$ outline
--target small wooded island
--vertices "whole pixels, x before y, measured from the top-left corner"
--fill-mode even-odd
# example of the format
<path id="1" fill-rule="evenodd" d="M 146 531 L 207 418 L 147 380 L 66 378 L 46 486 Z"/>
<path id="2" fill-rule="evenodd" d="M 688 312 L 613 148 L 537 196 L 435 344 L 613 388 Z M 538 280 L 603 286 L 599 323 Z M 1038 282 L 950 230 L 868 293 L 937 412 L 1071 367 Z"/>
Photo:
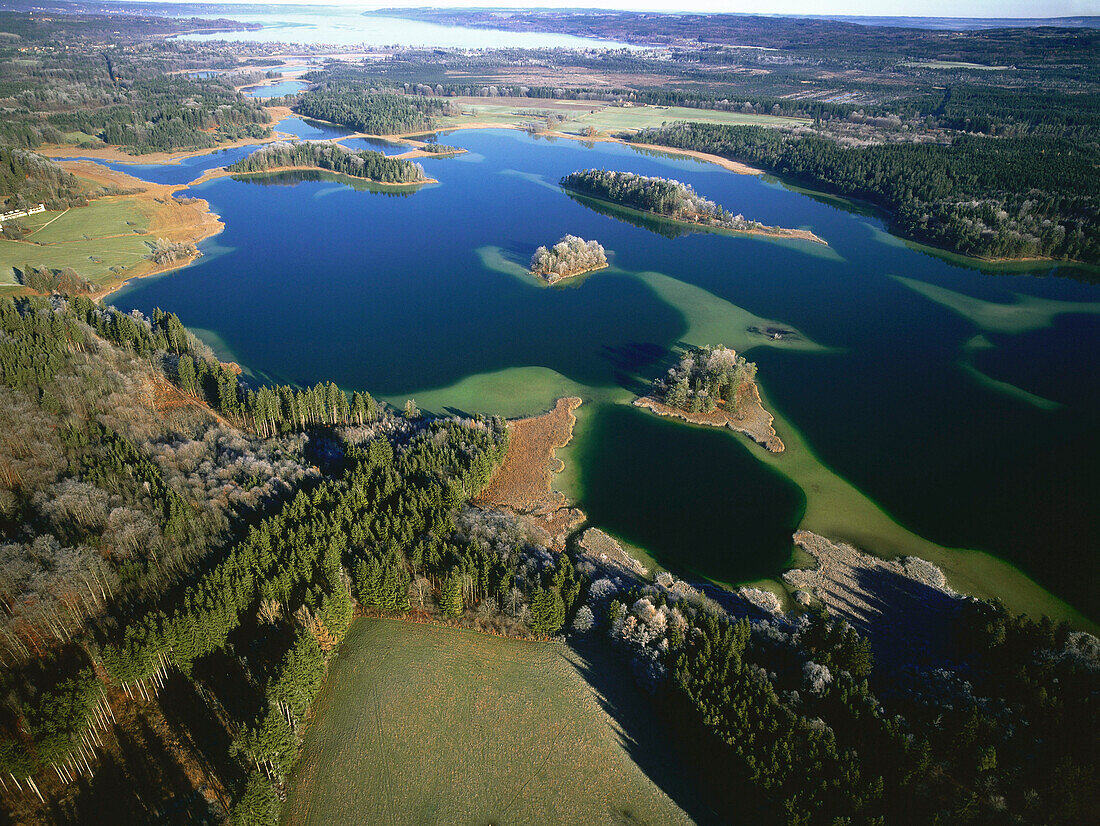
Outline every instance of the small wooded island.
<path id="1" fill-rule="evenodd" d="M 562 178 L 559 185 L 580 195 L 605 201 L 679 222 L 714 229 L 739 233 L 801 239 L 826 244 L 824 240 L 807 230 L 798 230 L 766 225 L 729 212 L 720 205 L 700 195 L 689 185 L 676 180 L 625 172 L 590 169 L 574 172 Z"/>
<path id="2" fill-rule="evenodd" d="M 538 247 L 531 260 L 530 269 L 531 274 L 538 276 L 551 285 L 567 278 L 607 267 L 608 261 L 603 247 L 597 241 L 589 241 L 573 235 L 565 235 L 550 249 L 544 246 Z"/>
<path id="3" fill-rule="evenodd" d="M 317 141 L 278 142 L 262 147 L 245 158 L 225 168 L 227 173 L 240 174 L 258 173 L 288 169 L 317 169 L 384 184 L 415 184 L 431 182 L 421 165 L 410 161 L 389 157 L 382 153 L 369 150 L 351 150 L 337 143 Z"/>
<path id="4" fill-rule="evenodd" d="M 679 417 L 691 423 L 729 428 L 744 433 L 773 453 L 783 452 L 784 446 L 772 425 L 773 417 L 763 407 L 756 381 L 757 367 L 731 349 L 720 345 L 694 348 L 685 353 L 678 364 L 670 369 L 665 377 L 656 379 L 649 394 L 635 401 L 635 405 L 649 409 L 659 415 Z"/>

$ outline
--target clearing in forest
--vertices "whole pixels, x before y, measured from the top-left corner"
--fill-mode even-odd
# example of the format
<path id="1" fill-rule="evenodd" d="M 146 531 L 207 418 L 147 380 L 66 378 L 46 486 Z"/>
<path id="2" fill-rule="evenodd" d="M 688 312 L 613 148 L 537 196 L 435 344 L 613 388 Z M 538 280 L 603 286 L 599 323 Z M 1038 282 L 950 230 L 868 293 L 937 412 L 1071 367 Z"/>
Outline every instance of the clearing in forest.
<path id="1" fill-rule="evenodd" d="M 466 630 L 380 619 L 361 619 L 355 623 L 333 662 L 306 733 L 303 752 L 289 786 L 283 822 L 297 824 L 384 823 L 388 824 L 647 823 L 675 824 L 693 822 L 634 760 L 669 762 L 649 740 L 655 727 L 638 709 L 625 708 L 643 696 L 613 661 L 590 665 L 567 646 L 556 643 L 535 643 L 488 636 Z M 602 695 L 582 675 L 598 673 Z M 628 730 L 606 712 L 605 704 L 614 708 Z M 662 779 L 683 800 L 682 785 Z M 656 777 L 666 769 L 650 766 Z"/>

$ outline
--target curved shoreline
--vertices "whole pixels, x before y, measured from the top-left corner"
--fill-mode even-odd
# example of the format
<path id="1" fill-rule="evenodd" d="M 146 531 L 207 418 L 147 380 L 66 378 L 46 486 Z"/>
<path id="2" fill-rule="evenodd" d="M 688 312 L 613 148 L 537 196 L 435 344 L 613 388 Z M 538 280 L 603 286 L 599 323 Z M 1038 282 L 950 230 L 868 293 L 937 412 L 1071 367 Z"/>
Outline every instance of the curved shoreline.
<path id="1" fill-rule="evenodd" d="M 575 410 L 583 403 L 579 397 L 559 398 L 551 410 L 540 415 L 508 421 L 509 446 L 504 460 L 486 487 L 473 502 L 478 505 L 496 507 L 514 514 L 538 530 L 545 531 L 549 540 L 547 544 L 561 551 L 565 546 L 565 541 L 571 531 L 584 521 L 586 515 L 569 504 L 564 494 L 553 489 L 553 475 L 564 470 L 564 463 L 555 452 L 571 442 L 576 421 Z"/>
<path id="2" fill-rule="evenodd" d="M 773 227 L 758 229 L 738 229 L 717 224 L 696 222 L 675 218 L 648 210 L 644 210 L 562 185 L 561 189 L 572 195 L 608 205 L 650 218 L 662 220 L 698 231 L 705 231 L 728 234 L 760 237 L 772 239 L 799 240 L 815 243 L 828 247 L 828 242 L 808 230 Z"/>
<path id="3" fill-rule="evenodd" d="M 750 399 L 740 416 L 732 416 L 723 408 L 717 408 L 709 413 L 693 413 L 664 404 L 652 396 L 643 396 L 633 401 L 633 405 L 650 411 L 660 416 L 677 418 L 692 424 L 714 427 L 725 427 L 748 436 L 771 453 L 779 454 L 784 452 L 785 446 L 774 427 L 774 416 L 763 407 L 758 387 L 754 381 Z"/>
<path id="4" fill-rule="evenodd" d="M 602 270 L 610 267 L 610 263 L 604 263 L 604 264 L 561 275 L 555 281 L 549 281 L 547 277 L 552 273 L 539 272 L 528 270 L 529 274 L 537 278 L 548 286 L 553 286 L 561 283 L 569 279 L 577 277 L 585 274 Z"/>
<path id="5" fill-rule="evenodd" d="M 296 171 L 313 171 L 327 173 L 337 177 L 381 186 L 404 187 L 414 187 L 438 182 L 437 178 L 427 178 L 412 182 L 385 182 L 367 178 L 362 178 L 315 166 L 280 166 L 261 170 L 239 171 L 230 171 L 228 167 L 219 167 L 205 171 L 201 176 L 185 185 L 187 187 L 193 187 L 219 178 L 258 175 Z"/>
<path id="6" fill-rule="evenodd" d="M 77 176 L 103 185 L 135 190 L 130 194 L 105 197 L 137 200 L 152 208 L 148 233 L 151 237 L 196 244 L 222 232 L 226 227 L 219 215 L 211 210 L 209 202 L 200 198 L 191 198 L 189 202 L 181 202 L 175 195 L 188 188 L 189 184 L 158 184 L 142 180 L 122 172 L 110 169 L 92 160 L 60 160 L 58 165 Z M 103 299 L 135 279 L 163 274 L 189 265 L 201 257 L 202 253 L 159 266 L 147 258 L 130 268 L 141 271 L 123 272 L 116 283 L 101 286 L 89 295 L 96 300 Z"/>

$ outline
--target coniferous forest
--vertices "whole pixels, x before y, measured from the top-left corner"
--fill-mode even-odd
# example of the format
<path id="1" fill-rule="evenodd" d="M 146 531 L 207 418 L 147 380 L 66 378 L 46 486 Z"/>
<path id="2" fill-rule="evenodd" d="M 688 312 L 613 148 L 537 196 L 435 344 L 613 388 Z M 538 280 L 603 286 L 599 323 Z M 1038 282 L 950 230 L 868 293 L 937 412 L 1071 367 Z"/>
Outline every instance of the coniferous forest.
<path id="1" fill-rule="evenodd" d="M 830 465 L 834 408 L 848 411 L 873 441 L 886 429 L 838 372 L 803 422 L 796 388 L 777 382 L 774 409 L 756 375 L 854 365 L 871 377 L 887 357 L 906 393 L 932 394 L 924 360 L 892 360 L 895 329 L 937 318 L 964 386 L 1012 425 L 1045 421 L 1043 452 L 1088 442 L 1088 430 L 1068 426 L 1095 383 L 1079 369 L 1065 394 L 1059 375 L 1096 317 L 1087 264 L 1100 264 L 1100 27 L 1094 18 L 996 26 L 716 14 L 557 10 L 412 9 L 400 13 L 424 23 L 603 38 L 572 47 L 494 48 L 228 40 L 261 24 L 193 17 L 195 6 L 122 9 L 66 0 L 14 0 L 0 17 L 0 213 L 44 204 L 48 213 L 4 221 L 0 305 L 0 824 L 192 823 L 267 826 L 296 821 L 294 799 L 338 668 L 351 662 L 394 684 L 390 650 L 353 661 L 355 627 L 424 625 L 453 637 L 414 665 L 439 685 L 384 708 L 376 694 L 340 709 L 373 739 L 349 744 L 330 790 L 410 761 L 410 781 L 360 820 L 428 821 L 442 806 L 417 794 L 427 768 L 410 759 L 413 716 L 433 752 L 456 748 L 470 757 L 437 773 L 457 801 L 496 796 L 471 822 L 520 822 L 524 795 L 551 795 L 560 822 L 656 822 L 631 801 L 571 810 L 551 757 L 585 774 L 576 799 L 595 799 L 622 780 L 620 765 L 592 765 L 600 735 L 684 821 L 792 826 L 1078 826 L 1100 812 L 1100 645 L 1090 611 L 1008 556 L 924 534 Z M 460 377 L 454 406 L 422 410 L 391 387 L 436 387 L 416 375 L 373 388 L 338 385 L 342 363 L 291 384 L 292 370 L 222 361 L 184 307 L 124 312 L 99 241 L 159 273 L 213 251 L 178 225 L 186 183 L 113 186 L 119 163 L 161 152 L 184 183 L 194 163 L 212 173 L 210 210 L 242 184 L 216 166 L 229 146 L 231 175 L 304 167 L 398 186 L 430 181 L 420 163 L 342 146 L 339 131 L 304 117 L 374 136 L 457 130 L 419 152 L 461 158 L 424 161 L 444 185 L 409 190 L 331 184 L 312 193 L 348 200 L 348 266 L 342 289 L 368 285 L 363 301 L 391 301 L 383 271 L 404 265 L 364 251 L 441 244 L 412 220 L 399 238 L 367 221 L 386 190 L 419 205 L 458 189 L 440 167 L 460 167 L 470 183 L 502 155 L 508 161 L 469 202 L 499 223 L 435 271 L 401 271 L 443 321 L 467 291 L 486 307 L 517 307 L 536 292 L 554 338 L 526 365 L 519 344 L 540 331 L 517 312 L 484 347 L 496 361 Z M 711 180 L 665 149 L 708 153 L 745 163 L 794 184 L 874 204 L 894 234 L 969 256 L 1026 262 L 998 280 L 987 263 L 942 264 L 910 291 L 900 243 L 866 269 L 840 270 L 863 228 L 829 250 L 698 229 L 776 232 L 703 196 Z M 727 578 L 661 549 L 693 546 L 767 566 L 752 529 L 772 490 L 790 491 L 769 580 Z M 733 434 L 651 415 L 653 399 L 692 415 L 769 405 L 777 430 L 808 424 L 779 458 Z M 523 701 L 545 719 L 504 779 L 479 767 Z M 657 525 L 652 549 L 596 509 L 614 474 Z M 461 640 L 507 645 L 500 705 L 444 689 L 447 669 L 466 669 L 480 691 L 500 677 Z M 588 690 L 577 705 L 589 726 L 573 741 L 552 714 L 547 661 Z M 717 502 L 718 538 L 701 542 L 689 515 L 697 502 Z M 288 71 L 304 90 L 265 102 L 245 92 Z M 479 411 L 546 410 L 542 387 L 579 396 L 545 414 L 508 421 Z M 573 168 L 583 151 L 657 173 Z M 516 161 L 554 146 L 563 164 L 540 176 Z M 725 191 L 795 196 L 774 180 L 739 179 Z M 392 344 L 365 324 L 351 344 L 380 359 Z M 613 252 L 617 268 L 556 291 L 534 287 L 606 266 Z M 872 325 L 856 317 L 871 292 L 894 304 Z M 553 207 L 525 222 L 509 191 Z M 683 489 L 645 498 L 660 474 L 690 480 Z M 843 521 L 865 504 L 889 531 Z M 1093 553 L 1085 534 L 1077 547 L 1041 546 L 1041 556 Z M 744 349 L 694 345 L 720 328 Z M 577 503 L 556 490 L 561 465 L 576 478 Z M 480 725 L 480 739 L 463 742 L 452 728 L 459 719 Z M 116 213 L 109 235 L 92 224 L 104 203 Z M 538 486 L 494 499 L 502 478 Z M 584 385 L 587 352 L 608 380 Z M 563 233 L 591 227 L 614 249 Z M 1027 388 L 1008 383 L 1010 368 L 1032 374 Z M 682 267 L 695 252 L 717 266 Z M 487 125 L 523 132 L 459 133 Z M 1036 278 L 1071 270 L 1079 282 Z M 534 249 L 527 276 L 513 263 Z"/>
<path id="2" fill-rule="evenodd" d="M 350 176 L 385 183 L 414 183 L 426 179 L 422 166 L 410 161 L 388 157 L 382 153 L 368 150 L 352 151 L 338 144 L 312 141 L 294 143 L 276 143 L 267 145 L 227 168 L 231 172 L 252 173 L 287 167 L 315 167 Z"/>

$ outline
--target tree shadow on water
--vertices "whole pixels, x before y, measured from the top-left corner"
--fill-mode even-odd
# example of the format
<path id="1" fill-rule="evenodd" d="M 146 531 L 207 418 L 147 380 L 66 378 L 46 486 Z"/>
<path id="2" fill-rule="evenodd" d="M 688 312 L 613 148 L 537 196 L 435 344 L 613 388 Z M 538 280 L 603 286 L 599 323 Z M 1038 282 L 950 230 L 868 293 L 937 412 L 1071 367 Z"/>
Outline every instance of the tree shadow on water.
<path id="1" fill-rule="evenodd" d="M 702 791 L 691 775 L 681 752 L 689 746 L 661 716 L 655 700 L 636 683 L 629 669 L 612 651 L 608 642 L 598 638 L 598 631 L 587 637 L 571 641 L 570 646 L 575 655 L 570 661 L 578 673 L 593 689 L 603 709 L 617 724 L 621 743 L 628 755 L 648 778 L 695 822 L 702 825 L 727 822 L 707 805 Z"/>
<path id="2" fill-rule="evenodd" d="M 637 395 L 642 395 L 647 391 L 653 379 L 661 372 L 655 366 L 668 355 L 667 348 L 651 342 L 628 342 L 618 346 L 602 345 L 600 349 L 600 356 L 610 363 L 614 380 L 617 385 Z"/>

